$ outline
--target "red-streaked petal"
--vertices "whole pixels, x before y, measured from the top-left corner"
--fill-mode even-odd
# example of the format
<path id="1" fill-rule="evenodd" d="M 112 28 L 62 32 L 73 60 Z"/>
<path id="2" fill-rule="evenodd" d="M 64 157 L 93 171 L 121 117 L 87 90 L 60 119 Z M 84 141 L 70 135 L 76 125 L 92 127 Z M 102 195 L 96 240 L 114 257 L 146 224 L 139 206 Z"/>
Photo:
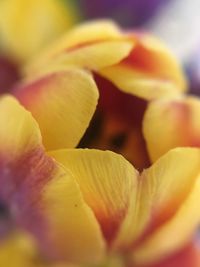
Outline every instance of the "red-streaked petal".
<path id="1" fill-rule="evenodd" d="M 75 179 L 79 185 L 84 198 L 87 204 L 91 207 L 95 214 L 98 221 L 99 221 L 105 237 L 110 244 L 115 236 L 125 216 L 129 206 L 130 199 L 136 197 L 137 187 L 137 178 L 138 174 L 134 167 L 121 156 L 109 151 L 91 150 L 75 149 L 77 150 L 63 150 L 51 152 L 50 155 L 54 157 L 57 161 L 61 163 L 74 174 Z"/>
<path id="2" fill-rule="evenodd" d="M 158 40 L 152 36 L 145 34 L 138 35 L 133 33 L 130 37 L 133 41 L 135 45 L 134 46 L 131 53 L 123 60 L 118 64 L 100 70 L 101 75 L 113 82 L 119 89 L 127 93 L 129 93 L 148 100 L 172 95 L 176 95 L 186 90 L 186 80 L 182 71 L 175 58 L 165 46 Z"/>
<path id="3" fill-rule="evenodd" d="M 159 227 L 155 232 L 151 233 L 147 239 L 142 242 L 140 246 L 133 251 L 133 260 L 138 263 L 152 263 L 161 261 L 176 252 L 183 248 L 194 236 L 197 233 L 200 221 L 200 213 L 198 208 L 198 204 L 200 200 L 200 174 L 196 179 L 196 180 L 189 192 L 188 196 L 184 200 L 174 215 L 165 223 Z M 174 195 L 175 201 L 174 200 L 176 206 L 176 199 Z M 173 190 L 170 194 L 174 194 Z M 181 181 L 182 183 L 185 181 Z M 172 207 L 170 206 L 168 209 Z"/>
<path id="4" fill-rule="evenodd" d="M 172 225 L 172 232 L 175 232 L 174 225 L 182 223 L 181 218 L 185 216 L 185 223 L 182 227 L 179 225 L 177 231 L 180 231 L 176 238 L 177 243 L 173 243 L 179 246 L 178 242 L 181 242 L 181 237 L 185 238 L 189 231 L 193 232 L 196 225 L 195 224 L 198 220 L 199 213 L 194 214 L 195 206 L 199 202 L 195 202 L 198 197 L 199 184 L 198 182 L 200 170 L 200 150 L 193 148 L 178 148 L 170 151 L 153 164 L 150 168 L 145 170 L 141 175 L 137 198 L 137 202 L 133 199 L 126 217 L 115 241 L 115 248 L 121 250 L 121 249 L 129 251 L 133 250 L 135 257 L 139 257 L 135 251 L 138 246 L 142 247 L 145 240 L 151 239 L 151 237 L 157 230 L 157 232 L 168 223 Z M 192 214 L 190 218 L 191 224 L 189 224 L 187 220 L 190 213 Z M 194 198 L 190 201 L 191 196 L 190 195 L 194 190 Z M 170 240 L 173 241 L 169 231 L 168 236 Z M 140 261 L 147 259 L 141 256 Z M 154 244 L 159 247 L 159 242 Z M 163 236 L 163 247 L 165 240 Z M 183 240 L 183 247 L 185 244 L 185 240 Z M 184 205 L 187 207 L 184 212 Z M 158 247 L 154 252 L 159 251 Z M 173 222 L 173 218 L 176 218 L 175 222 Z"/>

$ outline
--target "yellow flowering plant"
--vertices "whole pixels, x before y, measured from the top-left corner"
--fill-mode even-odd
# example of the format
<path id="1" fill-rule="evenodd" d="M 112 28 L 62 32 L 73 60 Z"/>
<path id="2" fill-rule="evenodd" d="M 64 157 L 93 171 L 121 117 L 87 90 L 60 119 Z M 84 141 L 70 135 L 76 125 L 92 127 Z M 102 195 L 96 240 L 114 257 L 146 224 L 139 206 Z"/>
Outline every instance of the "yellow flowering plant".
<path id="1" fill-rule="evenodd" d="M 175 106 L 167 116 L 165 126 L 159 126 L 158 131 L 163 131 L 162 139 L 158 140 L 157 136 L 149 126 L 158 127 L 157 120 L 165 119 L 165 108 L 173 102 L 189 101 L 181 94 L 187 89 L 184 76 L 174 57 L 158 40 L 144 33 L 121 31 L 113 22 L 101 21 L 83 25 L 68 33 L 54 44 L 40 53 L 34 54 L 42 44 L 36 44 L 33 49 L 29 43 L 29 38 L 22 43 L 12 44 L 16 37 L 12 32 L 5 28 L 5 19 L 1 26 L 6 49 L 22 61 L 21 69 L 23 76 L 9 91 L 13 94 L 0 97 L 0 200 L 9 214 L 8 218 L 14 226 L 11 234 L 1 241 L 0 254 L 0 265 L 11 267 L 61 266 L 156 267 L 189 266 L 198 267 L 200 263 L 198 245 L 195 238 L 200 219 L 198 204 L 200 196 L 200 150 L 196 148 L 176 148 L 179 144 L 168 145 L 167 141 L 173 137 L 171 127 L 176 130 L 176 123 L 172 123 L 173 112 L 183 104 Z M 99 87 L 101 107 L 104 111 L 104 101 L 101 101 L 101 91 L 105 81 L 110 83 L 114 90 L 131 95 L 134 102 L 136 98 L 142 98 L 145 104 L 142 108 L 140 119 L 133 117 L 133 130 L 137 134 L 131 135 L 132 139 L 145 138 L 147 142 L 148 153 L 151 157 L 152 164 L 148 161 L 147 168 L 139 172 L 145 165 L 140 152 L 145 147 L 133 145 L 130 150 L 134 157 L 130 159 L 136 165 L 137 169 L 122 156 L 113 152 L 94 149 L 75 149 L 89 124 L 97 104 Z M 162 151 L 157 153 L 157 143 L 151 140 L 152 136 L 165 145 Z M 12 13 L 6 13 L 6 2 L 2 1 L 3 16 L 15 18 Z M 22 24 L 21 32 L 23 37 L 32 26 Z M 26 7 L 32 13 L 34 5 L 42 6 L 37 1 Z M 196 126 L 196 108 L 192 120 Z M 181 116 L 185 117 L 185 109 L 180 108 Z M 16 3 L 13 8 L 19 18 Z M 32 60 L 27 60 L 30 56 L 34 56 Z M 145 127 L 142 132 L 142 121 Z M 141 157 L 142 161 L 135 161 Z M 96 83 L 91 75 L 95 76 Z"/>
<path id="2" fill-rule="evenodd" d="M 38 57 L 25 67 L 25 71 L 28 76 L 36 72 L 39 76 L 38 66 L 43 66 L 47 64 L 53 66 L 52 62 L 61 66 L 76 67 L 91 71 L 93 74 L 100 93 L 100 97 L 95 116 L 88 131 L 80 144 L 83 147 L 88 147 L 102 149 L 109 149 L 122 154 L 134 164 L 137 168 L 141 169 L 150 165 L 149 152 L 145 142 L 148 138 L 143 128 L 143 118 L 147 108 L 148 104 L 154 100 L 173 97 L 182 95 L 187 90 L 187 83 L 184 74 L 181 69 L 175 58 L 162 42 L 149 34 L 135 31 L 124 32 L 116 25 L 110 21 L 104 21 L 99 21 L 86 23 L 72 30 L 53 44 Z"/>

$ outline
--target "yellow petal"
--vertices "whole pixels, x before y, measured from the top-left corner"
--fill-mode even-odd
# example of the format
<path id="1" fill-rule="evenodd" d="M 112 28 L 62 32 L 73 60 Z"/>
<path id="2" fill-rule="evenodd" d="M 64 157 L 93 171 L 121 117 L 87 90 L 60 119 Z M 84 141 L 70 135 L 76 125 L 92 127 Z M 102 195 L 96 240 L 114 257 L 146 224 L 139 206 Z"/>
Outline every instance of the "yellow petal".
<path id="1" fill-rule="evenodd" d="M 95 214 L 97 219 L 99 222 L 103 231 L 104 235 L 108 242 L 111 242 L 115 236 L 126 214 L 129 204 L 130 198 L 136 196 L 137 186 L 137 179 L 138 173 L 131 164 L 126 161 L 123 157 L 112 152 L 106 151 L 75 149 L 77 150 L 63 150 L 51 152 L 50 155 L 72 172 L 76 180 L 79 185 L 84 198 L 87 204 L 91 207 Z"/>
<path id="2" fill-rule="evenodd" d="M 83 23 L 74 28 L 68 32 L 52 45 L 50 45 L 49 49 L 50 50 L 45 52 L 50 56 L 52 56 L 64 51 L 66 49 L 79 46 L 81 44 L 90 43 L 94 41 L 98 41 L 114 39 L 118 38 L 122 35 L 118 27 L 113 21 L 109 20 L 98 20 L 96 21 Z M 52 53 L 49 52 L 51 51 Z"/>
<path id="3" fill-rule="evenodd" d="M 42 258 L 42 256 L 37 249 L 35 242 L 31 236 L 24 232 L 18 232 L 11 235 L 6 239 L 0 241 L 0 266 L 4 267 L 78 267 L 78 265 L 76 265 L 68 263 L 57 263 L 51 262 L 51 263 L 46 259 Z"/>
<path id="4" fill-rule="evenodd" d="M 148 236 L 150 239 L 155 230 L 159 231 L 159 228 L 168 221 L 173 220 L 173 217 L 178 215 L 177 211 L 184 202 L 185 204 L 197 180 L 200 172 L 200 150 L 193 148 L 178 148 L 170 151 L 162 157 L 151 167 L 142 173 L 140 179 L 140 185 L 138 191 L 137 202 L 136 204 L 134 198 L 132 202 L 126 218 L 121 228 L 118 236 L 115 242 L 115 247 L 122 248 L 124 247 L 130 249 L 132 248 L 136 241 L 138 241 L 142 248 L 143 242 Z M 187 213 L 193 212 L 193 206 L 191 206 L 191 211 L 189 207 Z M 190 231 L 192 232 L 194 228 L 191 223 Z M 196 216 L 190 220 L 196 220 Z M 180 238 L 183 233 L 179 234 Z M 156 248 L 155 253 L 159 250 Z M 155 250 L 153 246 L 151 250 Z M 172 235 L 170 240 L 173 240 Z"/>
<path id="5" fill-rule="evenodd" d="M 74 263 L 98 263 L 102 258 L 104 254 L 104 242 L 99 225 L 97 222 L 93 213 L 83 199 L 80 189 L 74 178 L 69 172 L 65 171 L 60 168 L 56 172 L 52 180 L 45 185 L 41 194 L 41 198 L 36 206 L 32 208 L 39 209 L 42 207 L 41 212 L 47 226 L 43 229 L 44 232 L 40 238 L 40 242 L 44 244 L 43 248 L 46 252 L 48 256 L 62 259 Z"/>
<path id="6" fill-rule="evenodd" d="M 93 213 L 84 201 L 78 185 L 73 176 L 45 154 L 41 142 L 41 138 L 37 124 L 29 113 L 12 97 L 7 96 L 0 99 L 0 126 L 0 140 L 1 144 L 0 157 L 0 183 L 4 185 L 0 189 L 1 198 L 11 213 L 12 219 L 16 221 L 18 225 L 30 231 L 38 241 L 38 244 L 44 253 L 50 257 L 77 262 L 95 262 L 101 259 L 104 252 L 104 243 L 99 225 Z"/>
<path id="7" fill-rule="evenodd" d="M 168 96 L 172 96 L 180 94 L 180 91 L 178 87 L 170 81 L 160 79 L 159 77 L 153 77 L 148 73 L 143 73 L 129 67 L 123 66 L 120 62 L 120 64 L 105 68 L 99 71 L 100 74 L 107 79 L 113 82 L 116 86 L 118 88 L 126 93 L 132 94 L 147 100 L 150 100 Z"/>
<path id="8" fill-rule="evenodd" d="M 87 128 L 96 107 L 98 96 L 98 92 L 95 84 L 91 76 L 84 71 L 76 70 L 64 70 L 46 74 L 34 80 L 21 85 L 15 90 L 14 94 L 26 108 L 32 112 L 32 114 L 37 121 L 40 127 L 43 139 L 43 142 L 47 150 L 61 148 L 72 148 L 76 146 Z"/>
<path id="9" fill-rule="evenodd" d="M 34 264 L 34 260 L 36 259 L 36 252 L 34 244 L 34 243 L 30 237 L 26 235 L 21 233 L 16 233 L 12 235 L 7 239 L 3 240 L 1 240 L 0 245 L 0 266 L 13 267 L 36 267 L 36 264 Z M 37 266 L 42 266 L 40 265 L 39 265 L 37 262 Z"/>
<path id="10" fill-rule="evenodd" d="M 154 161 L 169 150 L 176 147 L 181 147 L 185 146 L 198 147 L 200 146 L 200 127 L 199 123 L 200 109 L 200 102 L 198 98 L 192 97 L 188 97 L 184 98 L 180 98 L 164 100 L 159 100 L 151 103 L 146 111 L 143 123 L 143 132 L 146 140 L 149 153 L 152 161 Z"/>
<path id="11" fill-rule="evenodd" d="M 191 239 L 195 234 L 198 228 L 200 221 L 199 203 L 200 201 L 200 176 L 198 176 L 186 200 L 184 201 L 179 209 L 169 222 L 160 227 L 157 231 L 144 242 L 139 248 L 135 250 L 132 256 L 133 261 L 141 264 L 150 263 L 161 260 L 167 257 L 172 253 L 179 250 L 185 246 Z"/>
<path id="12" fill-rule="evenodd" d="M 186 90 L 186 80 L 182 71 L 177 61 L 168 49 L 158 40 L 152 36 L 145 34 L 138 35 L 133 33 L 130 38 L 135 44 L 129 56 L 118 64 L 100 70 L 100 74 L 111 81 L 121 90 L 127 93 L 129 93 L 148 100 L 178 94 Z"/>
<path id="13" fill-rule="evenodd" d="M 57 56 L 57 62 L 61 64 L 72 66 L 80 67 L 93 70 L 98 70 L 113 64 L 114 63 L 118 63 L 121 59 L 126 57 L 129 53 L 130 52 L 133 45 L 133 44 L 124 40 L 118 40 L 114 41 L 110 40 L 112 41 L 105 41 L 97 42 L 93 44 L 84 45 L 73 49 L 70 51 L 66 51 L 65 55 L 61 54 L 58 58 Z"/>
<path id="14" fill-rule="evenodd" d="M 75 10 L 70 3 L 70 1 L 64 1 L 67 3 L 62 3 L 62 1 L 50 0 L 45 0 L 41 1 L 37 0 L 2 0 L 0 3 L 0 34 L 2 39 L 1 42 L 5 51 L 19 60 L 25 60 L 36 53 L 36 52 L 58 36 L 68 28 L 75 22 L 77 15 Z"/>
<path id="15" fill-rule="evenodd" d="M 55 64 L 55 61 L 67 65 L 79 66 L 80 67 L 92 69 L 94 70 L 117 63 L 128 55 L 132 48 L 135 42 L 129 40 L 125 40 L 116 25 L 110 21 L 99 20 L 94 22 L 86 23 L 77 27 L 65 35 L 59 40 L 53 44 L 34 60 L 28 64 L 24 70 L 30 74 L 34 72 L 38 72 L 38 66 L 39 69 L 48 64 Z"/>
<path id="16" fill-rule="evenodd" d="M 41 138 L 39 128 L 37 124 L 33 119 L 30 113 L 25 110 L 17 101 L 14 97 L 9 96 L 5 96 L 0 99 L 0 137 L 1 149 L 0 153 L 5 156 L 8 155 L 11 159 L 16 160 L 20 156 L 36 149 L 41 145 Z"/>

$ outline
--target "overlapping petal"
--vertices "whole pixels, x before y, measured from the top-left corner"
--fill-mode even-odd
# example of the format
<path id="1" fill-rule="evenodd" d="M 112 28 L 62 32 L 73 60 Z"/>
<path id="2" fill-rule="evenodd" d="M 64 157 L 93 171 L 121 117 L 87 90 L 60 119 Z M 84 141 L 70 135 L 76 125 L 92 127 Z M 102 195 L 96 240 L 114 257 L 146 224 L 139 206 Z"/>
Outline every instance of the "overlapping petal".
<path id="1" fill-rule="evenodd" d="M 47 150 L 61 148 L 72 148 L 77 145 L 89 124 L 96 107 L 98 96 L 98 91 L 94 81 L 90 75 L 83 71 L 74 69 L 68 70 L 63 69 L 44 74 L 30 81 L 27 81 L 16 88 L 13 93 L 20 101 L 32 114 L 39 124 L 44 144 Z"/>
<path id="2" fill-rule="evenodd" d="M 78 185 L 70 172 L 64 169 L 51 158 L 46 155 L 41 143 L 41 137 L 38 125 L 29 113 L 12 97 L 7 96 L 0 99 L 0 124 L 5 126 L 0 128 L 1 151 L 0 154 L 0 169 L 1 199 L 9 211 L 13 220 L 18 224 L 33 233 L 38 241 L 38 245 L 45 254 L 53 258 L 77 262 L 88 262 L 98 261 L 102 256 L 104 252 L 104 243 L 99 226 L 92 211 L 84 201 Z"/>
<path id="3" fill-rule="evenodd" d="M 200 218 L 198 207 L 200 192 L 200 150 L 195 148 L 181 148 L 172 150 L 162 157 L 151 167 L 142 172 L 140 176 L 133 166 L 121 156 L 109 151 L 87 150 L 62 150 L 50 152 L 46 156 L 41 143 L 41 138 L 38 126 L 30 114 L 11 97 L 3 97 L 0 102 L 0 123 L 5 126 L 0 132 L 2 150 L 0 156 L 1 184 L 5 186 L 1 188 L 1 198 L 9 209 L 12 217 L 18 224 L 33 233 L 42 252 L 49 257 L 54 259 L 76 263 L 98 263 L 105 254 L 105 240 L 110 251 L 119 253 L 125 261 L 140 264 L 155 263 L 184 248 L 192 238 L 198 226 Z M 171 233 L 176 236 L 176 240 L 172 239 Z M 10 134 L 14 131 L 15 135 Z"/>
<path id="4" fill-rule="evenodd" d="M 41 144 L 41 137 L 38 125 L 35 121 L 31 119 L 29 112 L 25 112 L 23 108 L 19 106 L 14 98 L 10 96 L 5 96 L 0 98 L 0 110 L 1 108 L 0 116 L 0 120 L 2 127 L 0 127 L 1 157 L 1 164 L 8 158 L 11 163 L 18 160 L 22 154 L 29 155 L 32 151 L 36 151 Z"/>
<path id="5" fill-rule="evenodd" d="M 162 100 L 156 101 L 151 103 L 146 111 L 143 123 L 143 130 L 147 145 L 150 157 L 154 161 L 164 154 L 169 150 L 176 147 L 182 147 L 186 146 L 193 147 L 200 147 L 200 129 L 199 122 L 200 106 L 200 102 L 198 98 L 192 97 L 180 97 L 166 100 Z"/>
<path id="6" fill-rule="evenodd" d="M 136 249 L 133 254 L 133 261 L 141 263 L 150 263 L 155 261 L 155 260 L 159 261 L 161 259 L 171 255 L 175 251 L 184 247 L 185 243 L 186 245 L 194 235 L 196 229 L 198 229 L 200 218 L 200 214 L 198 210 L 198 204 L 200 200 L 200 177 L 198 177 L 195 182 L 194 186 L 185 201 L 181 204 L 179 209 L 169 222 L 158 228 L 159 229 L 143 242 L 143 244 Z"/>
<path id="7" fill-rule="evenodd" d="M 38 58 L 28 64 L 26 70 L 29 73 L 34 72 L 38 72 L 38 67 L 57 62 L 61 64 L 80 67 L 87 68 L 91 70 L 97 70 L 104 67 L 115 64 L 119 62 L 129 54 L 134 44 L 134 43 L 128 40 L 123 39 L 119 29 L 113 22 L 109 21 L 99 21 L 92 23 L 86 23 L 72 30 L 64 36 L 49 47 L 49 49 L 45 49 Z"/>
<path id="8" fill-rule="evenodd" d="M 116 249 L 128 251 L 133 250 L 135 263 L 145 264 L 152 261 L 156 261 L 163 257 L 167 257 L 170 252 L 178 250 L 188 242 L 192 237 L 194 232 L 198 225 L 199 221 L 198 203 L 199 201 L 199 175 L 200 153 L 199 149 L 182 148 L 172 150 L 157 161 L 153 166 L 146 170 L 141 175 L 138 190 L 137 199 L 130 202 L 129 210 L 116 239 L 114 245 Z M 171 233 L 176 236 L 176 240 L 173 239 Z"/>
<path id="9" fill-rule="evenodd" d="M 139 34 L 135 33 L 131 33 L 126 36 L 134 42 L 134 46 L 130 54 L 118 64 L 100 70 L 101 75 L 114 83 L 117 87 L 126 92 L 148 100 L 178 94 L 186 90 L 186 81 L 183 73 L 176 59 L 164 44 L 154 37 L 144 33 Z"/>
<path id="10" fill-rule="evenodd" d="M 76 11 L 70 3 L 70 1 L 66 1 L 66 5 L 62 1 L 48 0 L 41 1 L 37 0 L 25 1 L 27 0 L 2 0 L 0 4 L 0 39 L 1 45 L 6 53 L 20 61 L 26 60 L 34 55 L 50 41 L 56 38 L 75 22 L 78 16 Z"/>
<path id="11" fill-rule="evenodd" d="M 10 217 L 20 226 L 34 234 L 42 253 L 50 259 L 84 264 L 98 264 L 106 256 L 105 251 L 117 253 L 124 262 L 142 265 L 165 260 L 169 255 L 182 249 L 190 242 L 199 224 L 200 216 L 197 205 L 200 199 L 200 149 L 186 148 L 171 150 L 139 175 L 135 168 L 122 157 L 109 151 L 63 149 L 45 154 L 42 139 L 47 150 L 62 148 L 72 148 L 77 145 L 87 127 L 96 107 L 98 95 L 96 86 L 90 74 L 85 70 L 73 69 L 72 66 L 90 70 L 107 79 L 119 90 L 147 100 L 178 95 L 185 90 L 185 80 L 180 68 L 168 50 L 158 41 L 145 34 L 123 33 L 111 22 L 97 22 L 93 24 L 87 24 L 69 33 L 34 62 L 27 67 L 28 78 L 14 89 L 14 94 L 18 99 L 31 113 L 27 112 L 14 98 L 8 96 L 0 99 L 0 124 L 5 126 L 0 128 L 0 196 L 1 200 L 10 213 Z M 192 146 L 196 146 L 197 142 L 196 134 L 199 130 L 196 115 L 199 111 L 200 106 L 198 101 L 190 98 L 177 97 L 152 102 L 146 113 L 144 123 L 144 133 L 153 162 L 170 149 L 180 144 Z M 185 125 L 186 114 L 190 128 L 182 140 L 171 134 Z M 141 117 L 139 123 L 135 125 L 133 136 L 141 136 Z M 168 118 L 165 127 L 156 127 L 163 122 L 163 118 Z M 155 150 L 155 138 L 162 145 Z M 24 261 L 19 256 L 19 261 L 23 267 Z M 139 146 L 145 145 L 141 137 Z M 140 114 L 143 118 L 145 105 Z M 149 163 L 148 158 L 144 152 L 145 160 Z M 172 234 L 176 236 L 176 240 L 172 239 Z M 158 134 L 162 136 L 159 141 Z"/>
<path id="12" fill-rule="evenodd" d="M 181 69 L 171 52 L 158 40 L 147 34 L 139 34 L 135 32 L 129 33 L 124 33 L 114 24 L 109 21 L 96 21 L 98 22 L 88 23 L 82 26 L 76 28 L 67 34 L 64 38 L 53 45 L 45 52 L 41 54 L 40 58 L 28 66 L 28 72 L 33 71 L 37 71 L 37 67 L 56 60 L 61 64 L 77 66 L 96 71 L 115 84 L 118 89 L 146 99 L 153 99 L 163 96 L 167 96 L 182 93 L 186 88 L 186 81 Z"/>
<path id="13" fill-rule="evenodd" d="M 45 187 L 42 192 L 41 201 L 44 206 L 42 209 L 44 218 L 48 222 L 47 229 L 43 229 L 45 232 L 44 236 L 39 236 L 41 242 L 44 242 L 48 256 L 58 259 L 63 259 L 69 262 L 82 263 L 98 263 L 104 255 L 104 243 L 99 226 L 92 211 L 84 201 L 79 187 L 74 178 L 71 174 L 62 171 L 55 176 Z M 34 208 L 38 211 L 39 207 Z M 38 202 L 39 206 L 42 204 Z"/>
<path id="14" fill-rule="evenodd" d="M 173 150 L 164 156 L 151 167 L 143 172 L 140 177 L 136 171 L 122 158 L 110 152 L 103 152 L 95 150 L 63 150 L 50 153 L 57 161 L 61 163 L 74 174 L 76 180 L 79 185 L 84 197 L 84 199 L 94 212 L 102 228 L 105 237 L 107 241 L 111 246 L 112 250 L 127 254 L 131 253 L 134 264 L 144 264 L 158 261 L 169 256 L 173 251 L 178 251 L 190 241 L 199 224 L 200 215 L 197 211 L 199 199 L 199 195 L 200 153 L 199 149 L 182 148 Z M 171 233 L 176 234 L 177 231 L 176 241 L 174 242 Z"/>
<path id="15" fill-rule="evenodd" d="M 111 22 L 102 20 L 90 23 L 86 23 L 72 30 L 59 40 L 53 44 L 38 57 L 27 65 L 24 72 L 30 77 L 33 75 L 40 76 L 44 69 L 51 71 L 55 68 L 76 67 L 86 69 L 95 74 L 96 82 L 100 92 L 100 102 L 96 114 L 103 118 L 104 135 L 99 134 L 99 140 L 96 140 L 86 134 L 86 139 L 91 140 L 91 143 L 85 145 L 85 138 L 81 144 L 84 147 L 92 147 L 100 149 L 107 148 L 116 152 L 121 153 L 126 157 L 140 169 L 149 166 L 149 161 L 145 144 L 141 129 L 142 120 L 145 109 L 144 102 L 140 111 L 140 120 L 135 121 L 136 114 L 135 110 L 132 112 L 135 102 L 125 107 L 126 103 L 120 95 L 119 101 L 112 95 L 111 91 L 121 91 L 121 94 L 133 95 L 134 99 L 142 98 L 147 102 L 153 99 L 178 95 L 185 91 L 186 83 L 183 73 L 175 58 L 167 48 L 158 40 L 147 34 L 134 32 L 126 33 L 121 31 L 118 26 Z M 112 141 L 112 137 L 107 132 L 114 132 L 111 125 L 116 125 L 122 128 L 119 134 L 125 132 L 125 141 L 123 147 L 113 149 Z M 116 100 L 119 103 L 113 114 L 109 111 L 107 115 L 103 107 L 110 93 L 111 105 L 109 102 L 109 110 L 114 106 Z M 125 118 L 120 114 L 121 121 L 118 124 L 119 113 L 116 109 L 121 110 L 121 106 L 130 113 L 125 117 L 129 118 L 127 124 Z M 79 143 L 74 141 L 72 145 L 61 144 L 54 146 L 48 144 L 48 148 L 53 149 L 65 147 L 72 147 Z M 95 119 L 91 124 L 91 129 L 95 128 Z M 111 86 L 106 86 L 102 80 L 109 82 Z M 53 142 L 59 143 L 60 138 L 55 141 L 55 137 Z M 140 154 L 137 159 L 133 154 Z M 105 125 L 107 120 L 108 130 Z M 89 128 L 89 134 L 92 132 Z M 82 130 L 81 134 L 85 133 Z M 109 92 L 104 94 L 107 90 Z"/>
<path id="16" fill-rule="evenodd" d="M 137 180 L 138 173 L 130 163 L 126 161 L 123 157 L 112 152 L 107 151 L 75 149 L 76 150 L 61 150 L 51 152 L 50 155 L 56 159 L 57 161 L 61 163 L 74 174 L 76 181 L 79 185 L 85 201 L 93 210 L 101 226 L 104 236 L 109 243 L 113 240 L 126 214 L 129 205 L 130 199 L 136 197 L 137 187 Z"/>

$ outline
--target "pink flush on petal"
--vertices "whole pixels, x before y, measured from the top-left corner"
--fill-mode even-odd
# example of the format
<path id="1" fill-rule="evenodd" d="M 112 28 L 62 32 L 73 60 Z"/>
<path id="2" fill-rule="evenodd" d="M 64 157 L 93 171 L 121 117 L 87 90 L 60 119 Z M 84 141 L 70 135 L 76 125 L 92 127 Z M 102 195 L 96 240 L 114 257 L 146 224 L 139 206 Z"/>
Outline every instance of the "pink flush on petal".
<path id="1" fill-rule="evenodd" d="M 200 260 L 199 251 L 200 253 L 200 248 L 194 243 L 190 243 L 192 244 L 188 244 L 187 246 L 177 253 L 176 253 L 170 257 L 166 260 L 163 261 L 158 264 L 150 266 L 147 267 L 199 267 Z"/>

